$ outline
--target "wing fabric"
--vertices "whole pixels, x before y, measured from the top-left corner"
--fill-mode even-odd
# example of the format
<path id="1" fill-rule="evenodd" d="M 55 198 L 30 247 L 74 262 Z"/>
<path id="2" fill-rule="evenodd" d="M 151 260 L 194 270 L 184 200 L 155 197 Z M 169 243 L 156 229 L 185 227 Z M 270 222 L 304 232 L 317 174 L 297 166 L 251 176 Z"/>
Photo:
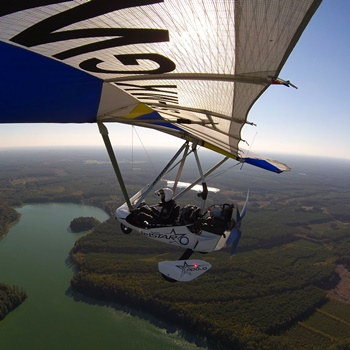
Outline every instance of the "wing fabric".
<path id="1" fill-rule="evenodd" d="M 57 122 L 91 122 L 102 121 L 128 123 L 152 128 L 193 141 L 236 159 L 244 160 L 240 153 L 241 129 L 247 123 L 247 115 L 253 104 L 271 83 L 275 82 L 281 69 L 318 6 L 322 0 L 194 0 L 190 1 L 168 0 L 163 1 L 151 0 L 120 1 L 100 0 L 34 0 L 23 2 L 13 2 L 0 6 L 0 46 L 3 71 L 2 75 L 0 123 Z"/>

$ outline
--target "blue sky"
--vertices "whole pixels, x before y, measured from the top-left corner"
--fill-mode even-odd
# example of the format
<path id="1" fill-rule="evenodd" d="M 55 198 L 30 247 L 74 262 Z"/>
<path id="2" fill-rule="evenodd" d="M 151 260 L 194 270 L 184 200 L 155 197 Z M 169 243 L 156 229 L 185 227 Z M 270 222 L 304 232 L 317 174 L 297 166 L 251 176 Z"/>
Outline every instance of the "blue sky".
<path id="1" fill-rule="evenodd" d="M 276 153 L 287 154 L 298 154 L 346 158 L 350 159 L 350 95 L 349 91 L 350 71 L 349 67 L 350 57 L 350 0 L 324 0 L 309 24 L 281 72 L 280 77 L 298 86 L 298 90 L 281 86 L 271 86 L 256 103 L 250 112 L 248 120 L 256 123 L 258 127 L 245 126 L 242 135 L 249 143 L 251 151 L 269 156 Z M 62 125 L 58 124 L 48 125 L 41 124 L 25 125 L 0 125 L 0 148 L 11 147 L 82 145 L 104 145 L 95 124 L 87 125 Z M 138 138 L 130 126 L 108 124 L 113 145 L 131 144 L 132 140 L 134 145 L 139 144 Z M 169 143 L 169 136 L 147 129 L 138 128 L 137 132 L 145 146 L 155 146 L 176 145 L 182 142 L 174 138 Z"/>
<path id="2" fill-rule="evenodd" d="M 245 127 L 243 134 L 249 142 L 255 138 L 251 149 L 255 151 L 327 156 L 336 157 L 350 158 L 350 89 L 349 85 L 350 75 L 349 63 L 350 59 L 350 0 L 324 0 L 303 34 L 280 74 L 281 79 L 289 80 L 296 85 L 298 89 L 271 86 L 256 103 L 249 114 L 249 119 L 258 124 L 258 128 Z"/>

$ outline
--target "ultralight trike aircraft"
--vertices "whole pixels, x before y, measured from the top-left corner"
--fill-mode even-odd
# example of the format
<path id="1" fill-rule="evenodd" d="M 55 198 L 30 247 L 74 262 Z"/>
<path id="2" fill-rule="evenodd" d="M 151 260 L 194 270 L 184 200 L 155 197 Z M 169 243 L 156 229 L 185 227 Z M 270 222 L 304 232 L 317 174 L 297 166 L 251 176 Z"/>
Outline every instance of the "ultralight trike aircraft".
<path id="1" fill-rule="evenodd" d="M 159 181 L 182 153 L 178 174 L 171 189 L 175 200 L 192 187 L 201 183 L 201 196 L 204 201 L 208 193 L 206 179 L 209 174 L 229 158 L 242 163 L 249 163 L 278 173 L 290 169 L 284 164 L 245 153 L 240 146 L 243 141 L 241 131 L 246 124 L 256 125 L 246 119 L 254 102 L 272 85 L 296 86 L 279 78 L 281 70 L 322 0 L 207 0 L 203 1 L 155 0 L 120 1 L 102 0 L 30 0 L 24 1 L 5 1 L 0 5 L 1 97 L 0 123 L 97 123 L 123 192 L 125 203 L 116 210 L 116 218 L 121 222 L 124 232 L 135 230 L 150 238 L 186 248 L 183 256 L 177 261 L 159 263 L 159 270 L 167 280 L 189 281 L 210 269 L 210 264 L 201 260 L 189 260 L 192 251 L 211 252 L 231 244 L 233 253 L 240 236 L 239 228 L 246 211 L 246 203 L 240 213 L 231 203 L 213 205 L 209 208 L 188 206 L 176 208 L 171 222 L 152 220 L 139 221 L 136 212 L 158 214 L 145 206 L 146 197 L 157 189 Z M 128 194 L 104 123 L 121 123 L 153 129 L 184 140 L 183 145 L 155 181 L 130 198 Z M 200 177 L 185 189 L 178 192 L 183 163 L 190 152 L 196 156 Z M 204 147 L 224 156 L 224 160 L 203 174 L 197 154 L 197 147 Z"/>
<path id="2" fill-rule="evenodd" d="M 148 194 L 152 193 L 160 180 L 161 176 L 157 177 L 155 181 L 141 190 L 116 210 L 116 217 L 120 222 L 123 233 L 129 233 L 134 229 L 145 236 L 158 241 L 187 249 L 178 261 L 165 261 L 158 264 L 159 270 L 164 278 L 169 281 L 190 281 L 207 271 L 211 268 L 211 264 L 202 260 L 188 260 L 194 251 L 207 253 L 222 249 L 224 246 L 232 244 L 231 255 L 233 255 L 238 244 L 241 234 L 239 229 L 243 218 L 246 212 L 248 197 L 241 213 L 233 204 L 216 204 L 209 207 L 203 213 L 200 207 L 193 205 L 187 205 L 181 209 L 174 201 L 200 182 L 202 183 L 202 192 L 197 194 L 204 200 L 203 208 L 208 194 L 208 188 L 204 178 L 229 158 L 226 157 L 205 174 L 203 174 L 196 148 L 193 149 L 197 161 L 200 177 L 186 188 L 176 195 L 173 200 L 172 194 L 176 191 L 177 186 L 185 160 L 188 155 L 189 145 L 187 141 L 177 154 L 184 151 L 180 164 L 178 173 L 172 189 L 166 188 L 155 191 L 161 198 L 160 206 L 170 202 L 170 207 L 165 216 L 161 216 L 162 208 L 152 210 L 144 201 Z M 175 156 L 160 174 L 165 174 L 176 159 Z M 146 221 L 149 216 L 153 222 Z M 137 218 L 141 215 L 141 220 Z"/>

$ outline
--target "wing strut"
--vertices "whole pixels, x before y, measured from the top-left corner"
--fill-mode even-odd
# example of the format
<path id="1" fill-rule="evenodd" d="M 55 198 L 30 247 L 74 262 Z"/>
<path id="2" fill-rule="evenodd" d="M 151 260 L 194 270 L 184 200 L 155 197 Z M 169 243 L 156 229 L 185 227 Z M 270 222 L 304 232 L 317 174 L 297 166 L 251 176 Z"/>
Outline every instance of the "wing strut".
<path id="1" fill-rule="evenodd" d="M 108 135 L 108 131 L 106 127 L 102 122 L 98 122 L 98 127 L 103 139 L 110 159 L 114 170 L 118 180 L 120 186 L 125 200 L 130 211 L 132 210 L 132 207 L 127 191 L 121 172 L 116 158 L 113 149 Z"/>
<path id="2" fill-rule="evenodd" d="M 199 193 L 198 196 L 203 199 L 203 202 L 201 210 L 202 214 L 204 211 L 205 203 L 207 198 L 208 192 L 207 184 L 206 183 L 202 168 L 200 162 L 197 152 L 196 146 L 195 144 L 193 149 L 195 157 L 197 164 L 197 165 L 200 175 L 202 183 L 202 192 Z"/>
<path id="3" fill-rule="evenodd" d="M 189 148 L 189 144 L 186 144 L 186 148 L 185 148 L 183 156 L 181 160 L 180 159 L 180 164 L 173 187 L 173 193 L 177 192 L 176 191 L 177 185 L 180 179 L 185 162 L 186 159 L 189 153 L 188 152 Z"/>
<path id="4" fill-rule="evenodd" d="M 218 168 L 225 162 L 229 159 L 229 157 L 225 157 L 215 165 L 204 174 L 196 180 L 189 186 L 182 191 L 173 198 L 175 200 L 193 188 L 193 187 L 201 182 L 203 178 L 205 178 L 212 173 Z"/>
<path id="5" fill-rule="evenodd" d="M 179 156 L 187 146 L 188 145 L 188 141 L 186 141 L 180 148 L 173 157 L 164 168 L 153 182 L 148 188 L 142 195 L 139 199 L 135 205 L 135 207 L 137 207 L 149 193 L 153 190 L 155 186 L 163 177 Z"/>

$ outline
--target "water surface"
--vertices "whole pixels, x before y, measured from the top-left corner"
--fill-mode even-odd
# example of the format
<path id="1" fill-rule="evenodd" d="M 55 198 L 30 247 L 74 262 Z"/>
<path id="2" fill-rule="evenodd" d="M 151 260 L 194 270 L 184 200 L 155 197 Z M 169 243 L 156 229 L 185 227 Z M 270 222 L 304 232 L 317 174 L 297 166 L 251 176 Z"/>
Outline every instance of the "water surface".
<path id="1" fill-rule="evenodd" d="M 71 297 L 70 282 L 73 272 L 69 265 L 68 255 L 76 239 L 82 235 L 69 232 L 69 224 L 77 216 L 91 216 L 101 221 L 107 220 L 108 216 L 100 209 L 94 207 L 71 204 L 41 204 L 39 205 L 27 205 L 17 209 L 22 215 L 20 220 L 0 242 L 0 281 L 21 287 L 29 294 L 27 300 L 0 322 L 0 346 L 2 350 L 43 349 L 47 350 L 78 349 L 148 349 L 152 350 L 175 349 L 197 349 L 196 344 L 187 342 L 175 332 L 169 333 L 166 329 L 157 327 L 143 317 L 135 316 L 133 312 L 118 311 L 118 306 L 104 305 L 96 300 L 83 298 L 77 294 L 75 298 Z"/>

